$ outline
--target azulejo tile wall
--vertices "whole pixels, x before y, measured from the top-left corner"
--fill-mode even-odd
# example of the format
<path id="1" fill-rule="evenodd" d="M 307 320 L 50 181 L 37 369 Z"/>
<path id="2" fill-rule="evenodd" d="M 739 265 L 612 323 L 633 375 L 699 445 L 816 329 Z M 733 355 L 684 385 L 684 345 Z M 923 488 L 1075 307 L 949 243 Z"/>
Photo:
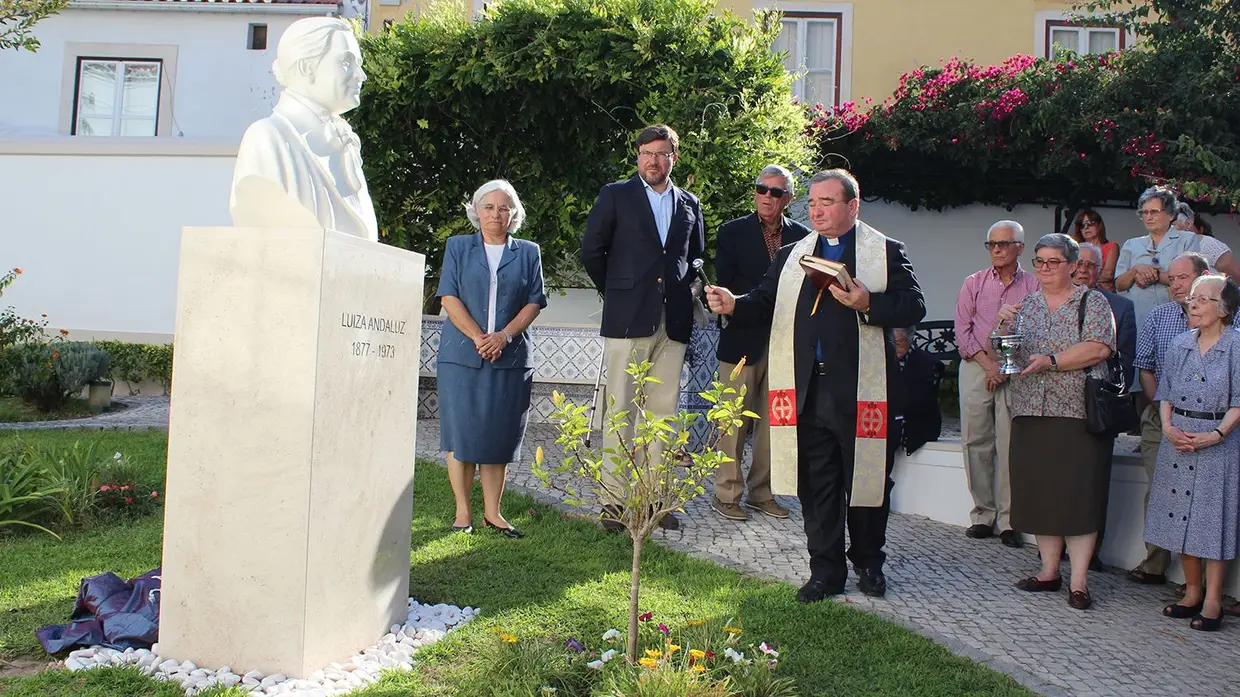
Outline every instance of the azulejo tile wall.
<path id="1" fill-rule="evenodd" d="M 551 393 L 557 389 L 575 403 L 586 404 L 593 398 L 595 382 L 601 369 L 606 381 L 606 372 L 600 361 L 603 351 L 603 341 L 596 328 L 547 325 L 536 325 L 530 329 L 537 360 L 530 418 L 534 422 L 548 422 L 552 412 Z M 710 405 L 698 395 L 709 387 L 718 369 L 716 354 L 718 339 L 718 328 L 712 325 L 705 329 L 694 329 L 681 377 L 681 391 L 679 405 L 682 410 L 703 413 Z M 436 317 L 422 320 L 419 395 L 419 418 L 438 418 L 437 384 L 435 378 L 438 352 L 444 318 Z M 691 445 L 697 446 L 706 433 L 704 419 L 698 419 L 693 429 Z"/>

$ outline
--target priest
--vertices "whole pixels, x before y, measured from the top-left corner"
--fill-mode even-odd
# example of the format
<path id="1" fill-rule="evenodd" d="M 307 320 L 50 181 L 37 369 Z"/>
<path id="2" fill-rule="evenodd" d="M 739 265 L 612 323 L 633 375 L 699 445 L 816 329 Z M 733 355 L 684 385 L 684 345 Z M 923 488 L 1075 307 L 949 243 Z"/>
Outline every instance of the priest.
<path id="1" fill-rule="evenodd" d="M 799 591 L 799 600 L 805 604 L 845 592 L 848 560 L 852 560 L 860 591 L 873 597 L 885 595 L 886 581 L 882 570 L 893 460 L 898 443 L 903 398 L 892 329 L 918 324 L 925 316 L 925 302 L 904 246 L 859 220 L 859 186 L 849 171 L 832 168 L 811 177 L 808 198 L 811 224 L 816 234 L 782 248 L 758 287 L 739 297 L 718 285 L 706 289 L 711 310 L 739 324 L 770 323 L 768 390 L 773 493 L 800 497 L 810 556 L 810 578 Z M 816 257 L 844 264 L 848 276 L 828 286 L 818 274 L 807 276 L 802 258 Z M 844 533 L 847 521 L 851 541 L 845 555 Z"/>

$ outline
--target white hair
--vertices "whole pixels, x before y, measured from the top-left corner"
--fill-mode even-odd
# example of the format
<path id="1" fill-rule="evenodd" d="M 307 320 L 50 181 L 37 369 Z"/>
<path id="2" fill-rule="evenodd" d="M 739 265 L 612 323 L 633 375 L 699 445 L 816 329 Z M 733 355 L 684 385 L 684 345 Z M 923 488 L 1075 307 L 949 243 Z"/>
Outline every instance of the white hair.
<path id="1" fill-rule="evenodd" d="M 1098 260 L 1098 263 L 1101 264 L 1103 259 L 1101 248 L 1096 244 L 1085 242 L 1079 243 L 1078 259 L 1080 254 L 1086 251 L 1092 251 Z"/>
<path id="2" fill-rule="evenodd" d="M 349 23 L 338 17 L 310 17 L 293 22 L 283 33 L 277 47 L 277 56 L 272 65 L 272 71 L 278 83 L 286 89 L 298 65 L 304 62 L 316 63 L 327 54 L 334 32 L 341 31 L 353 37 L 353 29 Z"/>
<path id="3" fill-rule="evenodd" d="M 1014 241 L 1024 244 L 1024 229 L 1022 225 L 1016 221 L 1012 220 L 1000 220 L 991 225 L 987 232 L 986 239 L 989 241 L 991 233 L 997 229 L 1004 228 L 1010 229 L 1014 235 Z"/>
<path id="4" fill-rule="evenodd" d="M 795 196 L 795 181 L 790 171 L 786 168 L 777 164 L 768 164 L 761 170 L 754 184 L 760 184 L 762 179 L 777 176 L 784 178 L 785 183 L 784 189 L 790 194 Z"/>
<path id="5" fill-rule="evenodd" d="M 509 198 L 513 211 L 507 229 L 508 234 L 515 234 L 522 224 L 525 216 L 524 208 L 514 187 L 506 180 L 499 179 L 490 181 L 484 184 L 475 191 L 470 202 L 465 204 L 468 219 L 476 229 L 481 230 L 481 221 L 477 211 L 477 207 L 483 197 L 495 191 L 503 192 Z"/>

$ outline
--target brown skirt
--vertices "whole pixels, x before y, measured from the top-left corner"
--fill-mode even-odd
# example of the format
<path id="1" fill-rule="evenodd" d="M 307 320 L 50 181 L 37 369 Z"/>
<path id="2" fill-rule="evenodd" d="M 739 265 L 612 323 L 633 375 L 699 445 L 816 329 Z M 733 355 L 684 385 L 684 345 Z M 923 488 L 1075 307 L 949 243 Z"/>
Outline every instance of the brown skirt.
<path id="1" fill-rule="evenodd" d="M 1109 493 L 1108 466 L 1113 440 L 1092 435 L 1086 429 L 1086 420 L 1073 418 L 1021 416 L 1013 419 L 1010 438 L 1011 526 L 1017 531 L 1036 535 L 1057 536 L 1075 536 L 1097 532 L 1103 526 L 1105 511 L 1104 502 Z"/>

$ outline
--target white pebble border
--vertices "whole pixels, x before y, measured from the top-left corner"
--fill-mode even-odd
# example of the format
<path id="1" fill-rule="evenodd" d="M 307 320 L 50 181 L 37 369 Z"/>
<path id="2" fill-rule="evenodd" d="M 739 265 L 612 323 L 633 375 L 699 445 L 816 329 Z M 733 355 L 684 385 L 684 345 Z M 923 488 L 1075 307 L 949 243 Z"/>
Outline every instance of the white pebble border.
<path id="1" fill-rule="evenodd" d="M 254 695 L 304 697 L 326 697 L 345 694 L 378 681 L 382 671 L 388 669 L 404 672 L 412 670 L 413 656 L 420 648 L 435 643 L 451 630 L 463 626 L 476 616 L 478 609 L 444 604 L 424 605 L 410 597 L 406 624 L 392 625 L 390 631 L 378 643 L 363 650 L 343 664 L 332 663 L 305 679 L 294 679 L 279 673 L 268 675 L 256 670 L 240 675 L 233 672 L 229 666 L 210 669 L 199 667 L 190 661 L 179 661 L 161 654 L 158 642 L 150 649 L 128 649 L 121 651 L 96 646 L 71 652 L 63 663 L 69 671 L 78 671 L 110 666 L 134 666 L 156 680 L 180 683 L 189 697 L 214 686 L 237 686 Z"/>

